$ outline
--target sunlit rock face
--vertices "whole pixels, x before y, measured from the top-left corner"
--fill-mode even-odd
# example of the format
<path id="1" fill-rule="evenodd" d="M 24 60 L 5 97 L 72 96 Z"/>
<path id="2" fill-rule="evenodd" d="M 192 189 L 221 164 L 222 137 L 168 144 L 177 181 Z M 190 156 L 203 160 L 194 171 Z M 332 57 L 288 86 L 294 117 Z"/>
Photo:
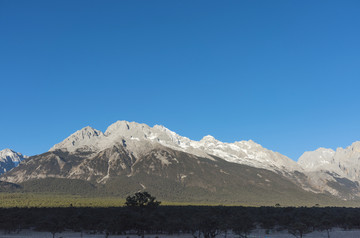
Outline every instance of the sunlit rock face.
<path id="1" fill-rule="evenodd" d="M 339 148 L 335 151 L 330 149 L 320 148 L 314 151 L 310 152 L 306 152 L 299 158 L 298 163 L 307 171 L 326 171 L 337 174 L 338 176 L 346 178 L 353 181 L 360 181 L 360 142 L 358 141 L 346 148 Z"/>

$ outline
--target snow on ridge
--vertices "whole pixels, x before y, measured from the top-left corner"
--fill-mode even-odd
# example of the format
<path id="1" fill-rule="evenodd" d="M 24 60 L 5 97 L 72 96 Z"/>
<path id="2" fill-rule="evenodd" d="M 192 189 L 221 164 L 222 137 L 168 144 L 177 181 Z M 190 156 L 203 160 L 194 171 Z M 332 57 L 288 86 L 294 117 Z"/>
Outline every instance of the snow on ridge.
<path id="1" fill-rule="evenodd" d="M 121 121 L 117 121 L 109 126 L 104 133 L 90 127 L 86 127 L 74 133 L 64 140 L 50 149 L 50 151 L 58 149 L 64 149 L 71 152 L 81 148 L 86 150 L 99 151 L 110 147 L 117 143 L 123 143 L 123 141 L 134 150 L 141 150 L 140 146 L 136 146 L 136 143 L 141 143 L 151 149 L 150 144 L 159 144 L 177 150 L 186 152 L 195 155 L 212 159 L 211 155 L 219 157 L 227 161 L 237 163 L 273 170 L 302 170 L 298 164 L 287 157 L 280 154 L 264 148 L 251 140 L 247 141 L 236 141 L 232 143 L 222 142 L 209 135 L 205 136 L 199 141 L 195 141 L 185 137 L 181 136 L 165 127 L 161 125 L 155 125 L 151 127 L 145 124 L 135 122 Z M 139 151 L 132 151 L 136 153 Z"/>
<path id="2" fill-rule="evenodd" d="M 14 150 L 9 149 L 5 149 L 0 151 L 0 174 L 1 174 L 8 171 L 13 168 L 19 165 L 21 161 L 29 157 L 21 154 L 21 153 L 13 151 Z"/>
<path id="3" fill-rule="evenodd" d="M 11 156 L 16 153 L 16 152 L 10 149 L 7 148 L 0 151 L 0 158 L 7 156 Z"/>
<path id="4" fill-rule="evenodd" d="M 15 162 L 19 162 L 25 158 L 29 158 L 27 157 L 29 156 L 23 155 L 21 153 L 13 151 L 13 150 L 7 148 L 0 151 L 0 161 L 4 162 L 6 158 L 8 158 Z"/>

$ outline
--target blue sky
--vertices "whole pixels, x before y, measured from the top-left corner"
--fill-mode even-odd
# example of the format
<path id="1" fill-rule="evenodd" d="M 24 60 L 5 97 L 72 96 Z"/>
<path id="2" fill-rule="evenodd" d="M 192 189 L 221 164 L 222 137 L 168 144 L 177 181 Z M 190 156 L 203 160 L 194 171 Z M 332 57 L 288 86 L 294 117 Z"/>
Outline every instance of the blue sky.
<path id="1" fill-rule="evenodd" d="M 1 0 L 0 5 L 0 149 L 9 148 L 27 155 L 42 153 L 75 131 L 88 125 L 103 131 L 112 123 L 118 120 L 136 121 L 150 125 L 161 124 L 183 136 L 198 140 L 209 133 L 221 141 L 229 142 L 251 139 L 269 149 L 277 151 L 295 160 L 305 151 L 323 147 L 331 148 L 344 147 L 360 139 L 360 5 L 360 1 L 293 1 L 289 0 L 259 1 L 100 1 L 19 1 Z"/>

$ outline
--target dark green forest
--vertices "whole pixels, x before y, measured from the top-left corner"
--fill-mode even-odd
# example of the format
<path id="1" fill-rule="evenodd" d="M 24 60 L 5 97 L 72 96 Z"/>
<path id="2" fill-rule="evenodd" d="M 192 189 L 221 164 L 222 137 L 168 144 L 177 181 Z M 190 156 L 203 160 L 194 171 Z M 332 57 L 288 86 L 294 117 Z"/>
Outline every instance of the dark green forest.
<path id="1" fill-rule="evenodd" d="M 101 233 L 105 235 L 135 233 L 141 236 L 145 234 L 176 234 L 187 233 L 197 237 L 209 238 L 232 231 L 242 237 L 246 237 L 254 228 L 263 228 L 270 232 L 274 230 L 285 230 L 297 237 L 301 237 L 306 233 L 317 230 L 324 231 L 329 231 L 334 227 L 340 227 L 344 229 L 351 229 L 360 228 L 360 208 L 352 208 L 326 207 L 325 208 L 315 207 L 308 208 L 304 207 L 244 207 L 222 206 L 188 206 L 123 207 L 94 208 L 86 207 L 48 208 L 0 208 L 0 229 L 8 233 L 18 232 L 23 229 L 31 229 L 49 232 L 55 234 L 67 230 L 83 232 Z"/>

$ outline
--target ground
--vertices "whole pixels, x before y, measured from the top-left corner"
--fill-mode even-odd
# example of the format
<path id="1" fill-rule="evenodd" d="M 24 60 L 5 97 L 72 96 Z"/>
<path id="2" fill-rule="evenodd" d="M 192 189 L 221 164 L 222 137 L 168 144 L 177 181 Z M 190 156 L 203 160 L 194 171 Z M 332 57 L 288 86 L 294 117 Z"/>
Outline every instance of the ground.
<path id="1" fill-rule="evenodd" d="M 0 232 L 0 238 L 26 238 L 30 237 L 35 238 L 52 238 L 52 234 L 49 232 L 39 232 L 28 230 L 24 230 L 16 234 L 4 234 L 4 231 Z M 290 234 L 285 231 L 277 232 L 273 232 L 270 234 L 265 234 L 265 230 L 258 229 L 253 232 L 248 238 L 296 238 Z M 330 238 L 360 238 L 360 230 L 344 230 L 337 228 L 330 231 Z M 82 236 L 81 233 L 69 232 L 65 232 L 56 234 L 55 238 L 104 238 L 106 234 L 89 234 L 85 233 L 84 232 Z M 184 238 L 193 238 L 192 234 L 172 235 L 146 235 L 145 238 L 177 238 L 175 237 Z M 304 236 L 304 238 L 327 238 L 326 232 L 313 232 Z M 136 235 L 122 235 L 120 236 L 110 235 L 109 238 L 140 238 Z M 228 234 L 226 238 L 232 238 L 239 237 L 232 234 Z M 221 234 L 216 237 L 225 238 L 225 234 Z"/>

